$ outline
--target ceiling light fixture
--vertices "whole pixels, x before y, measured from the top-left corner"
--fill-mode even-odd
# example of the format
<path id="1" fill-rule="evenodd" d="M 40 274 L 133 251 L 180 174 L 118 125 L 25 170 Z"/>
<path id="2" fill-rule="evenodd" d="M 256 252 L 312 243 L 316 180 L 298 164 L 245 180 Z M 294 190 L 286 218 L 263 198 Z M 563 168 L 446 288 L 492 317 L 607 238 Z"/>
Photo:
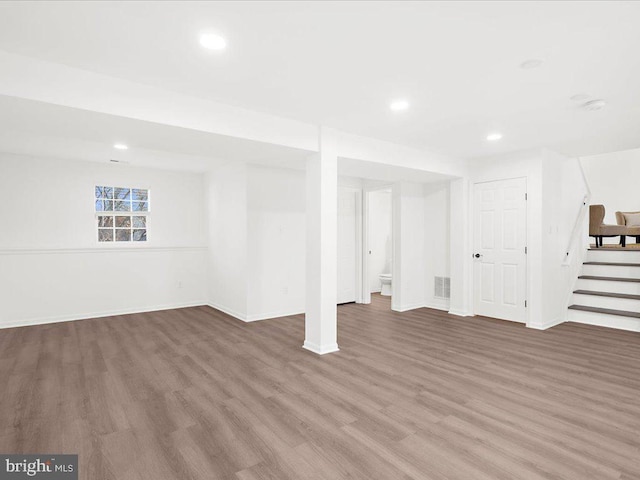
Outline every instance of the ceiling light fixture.
<path id="1" fill-rule="evenodd" d="M 533 69 L 538 67 L 542 65 L 543 61 L 539 59 L 529 59 L 520 64 L 520 68 L 525 69 Z"/>
<path id="2" fill-rule="evenodd" d="M 591 111 L 599 110 L 603 108 L 606 104 L 605 100 L 599 99 L 595 99 L 597 100 L 592 100 L 585 103 L 581 106 L 585 109 Z"/>
<path id="3" fill-rule="evenodd" d="M 127 150 L 128 148 L 128 146 L 124 144 L 118 143 L 113 145 L 113 148 L 120 150 Z"/>
<path id="4" fill-rule="evenodd" d="M 399 99 L 399 100 L 392 101 L 389 106 L 389 108 L 393 111 L 403 111 L 408 109 L 409 107 L 409 103 L 408 101 L 403 99 Z"/>
<path id="5" fill-rule="evenodd" d="M 200 38 L 200 42 L 201 46 L 207 49 L 212 50 L 223 50 L 226 46 L 226 40 L 222 37 L 216 34 L 210 33 L 202 34 Z"/>
<path id="6" fill-rule="evenodd" d="M 502 134 L 498 133 L 493 133 L 491 134 L 490 134 L 485 138 L 489 141 L 497 141 L 501 139 L 502 138 Z"/>

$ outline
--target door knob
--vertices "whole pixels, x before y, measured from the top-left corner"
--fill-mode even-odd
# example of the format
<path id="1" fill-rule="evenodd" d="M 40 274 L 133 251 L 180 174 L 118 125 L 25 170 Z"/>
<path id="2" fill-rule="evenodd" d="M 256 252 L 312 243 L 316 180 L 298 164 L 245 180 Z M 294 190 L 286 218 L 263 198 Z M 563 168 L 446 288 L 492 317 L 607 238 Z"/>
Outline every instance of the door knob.
<path id="1" fill-rule="evenodd" d="M 477 253 L 473 256 L 476 258 L 480 258 L 482 255 L 478 253 Z"/>

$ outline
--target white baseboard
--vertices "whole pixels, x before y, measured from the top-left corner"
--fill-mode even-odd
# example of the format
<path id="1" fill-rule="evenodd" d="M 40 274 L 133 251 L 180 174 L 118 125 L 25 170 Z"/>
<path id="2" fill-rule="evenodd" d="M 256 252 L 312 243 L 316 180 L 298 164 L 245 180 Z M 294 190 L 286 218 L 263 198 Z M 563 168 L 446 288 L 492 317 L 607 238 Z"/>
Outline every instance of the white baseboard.
<path id="1" fill-rule="evenodd" d="M 436 309 L 439 310 L 446 311 L 448 312 L 450 308 L 450 303 L 448 300 L 444 299 L 436 299 L 434 298 L 425 305 L 426 308 Z"/>
<path id="2" fill-rule="evenodd" d="M 246 323 L 271 319 L 304 314 L 304 311 L 280 311 L 255 314 L 250 314 L 242 313 L 222 305 L 210 302 L 207 305 Z"/>
<path id="3" fill-rule="evenodd" d="M 462 310 L 452 309 L 451 308 L 448 312 L 449 314 L 458 316 L 465 317 L 474 316 L 474 314 L 470 312 Z"/>
<path id="4" fill-rule="evenodd" d="M 206 304 L 213 309 L 218 310 L 235 318 L 244 322 L 247 322 L 247 315 L 219 304 L 214 303 L 210 302 Z"/>
<path id="5" fill-rule="evenodd" d="M 338 344 L 336 343 L 321 346 L 307 341 L 305 340 L 303 347 L 308 350 L 319 355 L 322 355 L 339 351 Z"/>
<path id="6" fill-rule="evenodd" d="M 114 316 L 134 314 L 174 309 L 203 306 L 207 303 L 199 300 L 198 302 L 191 302 L 159 305 L 144 307 L 138 307 L 106 311 L 92 312 L 45 317 L 41 317 L 32 319 L 25 319 L 9 322 L 4 322 L 0 323 L 0 329 L 39 325 L 73 321 L 94 319 Z"/>
<path id="7" fill-rule="evenodd" d="M 299 310 L 295 311 L 282 311 L 272 312 L 261 314 L 250 314 L 246 316 L 246 322 L 258 321 L 291 316 L 304 314 L 304 310 L 300 311 Z"/>
<path id="8" fill-rule="evenodd" d="M 414 303 L 416 304 L 412 304 L 404 305 L 394 309 L 392 305 L 392 310 L 399 312 L 404 312 L 420 308 L 424 308 L 426 304 L 422 303 Z"/>
<path id="9" fill-rule="evenodd" d="M 526 324 L 526 327 L 529 328 L 539 330 L 545 330 L 563 323 L 566 321 L 565 318 L 560 318 L 541 324 Z"/>

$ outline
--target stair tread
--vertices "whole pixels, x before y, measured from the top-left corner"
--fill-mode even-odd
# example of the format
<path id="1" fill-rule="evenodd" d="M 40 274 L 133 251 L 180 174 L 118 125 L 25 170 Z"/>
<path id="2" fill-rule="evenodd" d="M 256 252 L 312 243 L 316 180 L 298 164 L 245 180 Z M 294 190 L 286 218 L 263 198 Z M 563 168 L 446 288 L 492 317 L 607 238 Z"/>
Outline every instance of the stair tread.
<path id="1" fill-rule="evenodd" d="M 614 281 L 629 282 L 640 283 L 640 278 L 632 278 L 616 277 L 600 276 L 582 275 L 578 277 L 579 279 L 594 280 Z"/>
<path id="2" fill-rule="evenodd" d="M 584 265 L 588 265 L 609 266 L 616 266 L 635 267 L 640 267 L 640 263 L 633 263 L 611 262 L 600 262 L 591 261 L 587 262 L 584 262 Z"/>
<path id="3" fill-rule="evenodd" d="M 596 291 L 588 290 L 576 290 L 572 293 L 577 294 L 588 295 L 610 297 L 616 298 L 627 299 L 640 300 L 640 295 L 609 292 Z"/>
<path id="4" fill-rule="evenodd" d="M 578 305 L 572 305 L 567 308 L 574 310 L 585 311 L 589 312 L 607 314 L 612 315 L 629 317 L 636 318 L 640 318 L 640 312 L 635 312 L 619 310 L 603 308 L 586 306 Z"/>

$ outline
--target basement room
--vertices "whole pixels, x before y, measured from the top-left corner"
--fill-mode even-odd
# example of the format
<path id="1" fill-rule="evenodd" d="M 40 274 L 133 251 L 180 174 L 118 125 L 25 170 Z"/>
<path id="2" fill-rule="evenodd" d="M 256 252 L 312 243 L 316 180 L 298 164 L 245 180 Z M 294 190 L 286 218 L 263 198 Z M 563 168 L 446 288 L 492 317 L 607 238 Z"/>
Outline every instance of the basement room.
<path id="1" fill-rule="evenodd" d="M 0 475 L 0 479 L 143 480 L 640 480 L 640 129 L 640 1 L 0 1 Z"/>

